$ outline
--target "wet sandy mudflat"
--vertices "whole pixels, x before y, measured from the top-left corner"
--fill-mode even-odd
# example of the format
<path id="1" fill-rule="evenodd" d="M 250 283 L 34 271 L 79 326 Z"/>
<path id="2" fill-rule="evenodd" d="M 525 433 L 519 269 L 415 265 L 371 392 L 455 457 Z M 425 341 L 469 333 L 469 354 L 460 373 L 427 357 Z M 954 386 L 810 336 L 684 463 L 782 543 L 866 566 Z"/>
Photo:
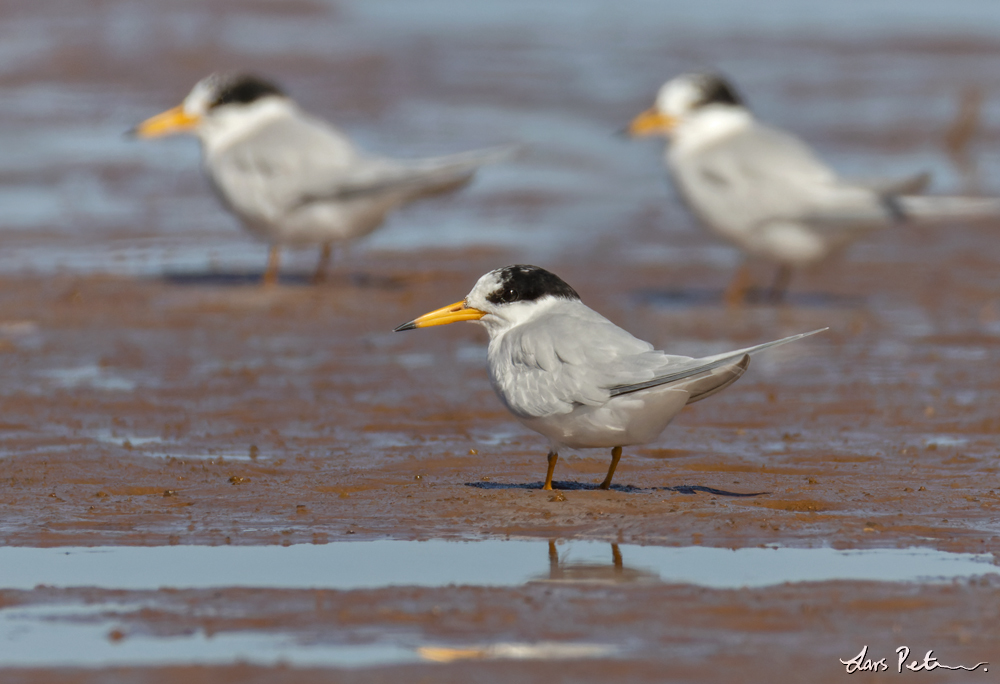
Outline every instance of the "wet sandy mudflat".
<path id="1" fill-rule="evenodd" d="M 1000 430 L 1000 225 L 890 229 L 856 245 L 838 262 L 796 278 L 787 304 L 726 309 L 720 295 L 738 260 L 731 250 L 697 230 L 662 179 L 657 144 L 631 143 L 610 134 L 648 104 L 658 83 L 677 71 L 716 65 L 736 78 L 761 116 L 804 135 L 844 172 L 861 177 L 932 169 L 938 193 L 977 187 L 995 195 L 999 44 L 972 0 L 938 11 L 934 3 L 887 4 L 852 21 L 825 9 L 810 17 L 777 0 L 750 18 L 736 6 L 694 14 L 636 1 L 614 12 L 594 2 L 554 2 L 546 13 L 508 4 L 402 3 L 54 2 L 5 1 L 0 96 L 0 445 L 0 677 L 4 682 L 603 681 L 836 681 L 863 646 L 894 669 L 898 645 L 956 666 L 997 660 Z M 434 154 L 508 142 L 528 143 L 521 158 L 485 172 L 463 193 L 408 209 L 341 260 L 325 285 L 307 284 L 313 253 L 290 254 L 280 287 L 258 288 L 265 253 L 220 209 L 196 171 L 198 149 L 189 140 L 139 144 L 120 135 L 140 119 L 175 104 L 195 80 L 214 68 L 254 68 L 283 81 L 309 110 L 334 118 L 370 149 L 402 155 Z M 535 262 L 561 275 L 595 308 L 638 336 L 677 353 L 710 354 L 828 325 L 831 331 L 760 356 L 732 389 L 686 410 L 653 446 L 627 449 L 610 492 L 599 491 L 609 454 L 566 452 L 555 471 L 559 492 L 541 492 L 546 443 L 511 420 L 492 393 L 485 373 L 485 332 L 471 324 L 394 334 L 392 327 L 463 296 L 485 271 L 513 262 Z M 280 551 L 303 563 L 389 540 L 464 543 L 492 559 L 501 580 L 474 579 L 442 551 L 439 581 L 418 581 L 401 551 L 397 579 L 373 586 L 339 586 L 339 575 L 284 584 Z M 139 547 L 182 549 L 262 549 L 275 581 L 143 584 L 71 574 L 81 558 Z M 646 560 L 648 549 L 775 549 L 772 583 L 702 582 Z M 975 151 L 981 175 L 970 185 L 947 160 L 940 144 L 963 86 L 988 93 Z M 870 553 L 886 572 L 815 576 L 780 551 Z M 68 572 L 39 586 L 13 575 L 12 552 L 65 548 Z M 980 564 L 965 572 L 909 572 L 915 560 L 893 554 L 912 548 Z M 911 677 L 965 682 L 990 677 L 981 670 Z M 736 555 L 701 567 L 706 577 L 746 562 Z M 728 498 L 685 485 L 760 495 Z M 524 561 L 506 543 L 532 543 Z"/>
<path id="2" fill-rule="evenodd" d="M 590 304 L 647 340 L 682 351 L 715 351 L 828 325 L 831 331 L 763 356 L 733 390 L 686 410 L 657 445 L 627 449 L 612 492 L 595 491 L 609 457 L 600 451 L 568 452 L 560 460 L 555 479 L 567 489 L 557 494 L 536 490 L 544 473 L 546 443 L 511 420 L 492 393 L 485 372 L 485 332 L 473 324 L 393 334 L 392 326 L 466 293 L 477 274 L 507 260 L 503 254 L 466 252 L 449 255 L 381 255 L 317 288 L 290 281 L 268 292 L 249 282 L 232 284 L 93 276 L 3 279 L 0 297 L 4 357 L 2 409 L 3 542 L 14 545 L 318 543 L 349 538 L 471 538 L 482 535 L 588 538 L 647 544 L 895 546 L 926 545 L 949 551 L 991 551 L 996 531 L 996 395 L 1000 380 L 991 359 L 998 345 L 989 311 L 992 264 L 967 257 L 967 283 L 909 279 L 912 264 L 842 267 L 847 287 L 826 276 L 807 281 L 789 305 L 729 311 L 720 305 L 662 304 L 700 290 L 672 289 L 656 268 L 632 269 L 628 283 L 604 263 L 554 265 Z M 762 496 L 738 498 L 668 490 L 679 485 L 697 485 Z M 891 319 L 909 306 L 909 327 Z M 878 297 L 860 294 L 879 285 Z"/>

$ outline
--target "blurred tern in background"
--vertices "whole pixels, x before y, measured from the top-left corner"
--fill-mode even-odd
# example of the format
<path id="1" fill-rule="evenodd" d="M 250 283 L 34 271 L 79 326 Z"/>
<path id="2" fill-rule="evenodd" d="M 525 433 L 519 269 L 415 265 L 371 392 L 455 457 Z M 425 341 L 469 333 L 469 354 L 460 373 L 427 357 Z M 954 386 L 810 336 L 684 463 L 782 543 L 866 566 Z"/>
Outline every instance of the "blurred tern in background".
<path id="1" fill-rule="evenodd" d="M 402 160 L 368 155 L 358 150 L 344 134 L 329 124 L 305 113 L 273 83 L 247 74 L 213 74 L 197 83 L 181 105 L 143 122 L 132 131 L 144 139 L 176 133 L 194 133 L 201 142 L 204 168 L 223 203 L 241 220 L 247 231 L 271 246 L 264 284 L 277 282 L 280 247 L 321 245 L 321 256 L 314 280 L 323 279 L 333 247 L 367 235 L 381 225 L 389 211 L 423 196 L 455 190 L 470 181 L 478 167 L 508 157 L 514 148 L 494 148 L 428 159 Z"/>
<path id="2" fill-rule="evenodd" d="M 793 269 L 821 262 L 872 230 L 899 223 L 940 223 L 958 219 L 1000 218 L 1000 200 L 989 198 L 912 196 L 923 191 L 930 177 L 924 174 L 900 180 L 858 181 L 841 178 L 797 137 L 757 122 L 732 86 L 716 74 L 685 74 L 668 81 L 659 91 L 654 107 L 635 118 L 627 130 L 633 136 L 659 135 L 670 138 L 664 161 L 683 200 L 706 227 L 739 247 L 747 256 L 761 258 L 779 265 L 771 296 L 775 302 L 783 297 Z M 726 302 L 737 303 L 745 297 L 749 275 L 745 261 L 726 292 Z"/>
<path id="3" fill-rule="evenodd" d="M 396 328 L 400 331 L 465 321 L 479 321 L 489 332 L 488 365 L 491 384 L 504 405 L 523 425 L 549 438 L 548 468 L 543 489 L 552 489 L 552 479 L 560 448 L 612 448 L 612 460 L 601 489 L 609 488 L 624 446 L 646 444 L 656 439 L 684 406 L 708 397 L 729 386 L 745 373 L 752 354 L 814 334 L 819 330 L 744 349 L 697 359 L 654 350 L 651 344 L 636 338 L 582 303 L 576 291 L 557 276 L 536 266 L 512 265 L 483 275 L 464 300 L 431 312 Z"/>

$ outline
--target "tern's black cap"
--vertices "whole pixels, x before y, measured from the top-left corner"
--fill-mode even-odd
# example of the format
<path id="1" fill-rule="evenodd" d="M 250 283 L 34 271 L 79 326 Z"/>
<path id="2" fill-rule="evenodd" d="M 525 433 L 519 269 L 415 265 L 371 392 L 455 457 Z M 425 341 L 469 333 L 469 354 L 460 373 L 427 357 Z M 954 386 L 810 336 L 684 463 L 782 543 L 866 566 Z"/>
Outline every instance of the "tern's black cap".
<path id="1" fill-rule="evenodd" d="M 487 296 L 487 301 L 494 304 L 501 304 L 524 301 L 534 301 L 546 296 L 580 300 L 578 293 L 558 276 L 540 267 L 529 265 L 511 265 L 495 271 L 501 285 Z"/>
<path id="2" fill-rule="evenodd" d="M 229 104 L 248 104 L 264 97 L 273 95 L 284 96 L 284 92 L 274 83 L 255 75 L 242 73 L 221 76 L 215 88 L 216 94 L 208 108 L 213 108 Z"/>
<path id="3" fill-rule="evenodd" d="M 702 94 L 695 106 L 699 107 L 714 104 L 724 104 L 740 106 L 744 105 L 743 99 L 732 85 L 722 76 L 718 74 L 704 74 L 699 77 L 699 88 Z"/>

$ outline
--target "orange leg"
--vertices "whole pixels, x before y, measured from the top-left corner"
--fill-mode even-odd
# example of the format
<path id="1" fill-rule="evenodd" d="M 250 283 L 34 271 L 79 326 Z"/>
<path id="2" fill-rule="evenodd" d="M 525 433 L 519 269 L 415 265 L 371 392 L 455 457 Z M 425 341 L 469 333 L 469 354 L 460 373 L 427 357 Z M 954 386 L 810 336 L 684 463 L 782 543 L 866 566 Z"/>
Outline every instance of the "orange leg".
<path id="1" fill-rule="evenodd" d="M 552 490 L 552 480 L 556 463 L 558 459 L 558 455 L 556 451 L 550 451 L 548 454 L 548 467 L 545 482 L 543 486 L 543 490 Z"/>
<path id="2" fill-rule="evenodd" d="M 609 489 L 617 466 L 622 454 L 622 447 L 614 447 L 612 451 L 612 460 L 606 477 L 600 486 L 601 489 Z"/>
<path id="3" fill-rule="evenodd" d="M 740 307 L 745 301 L 747 292 L 751 283 L 751 275 L 749 267 L 745 261 L 739 267 L 736 273 L 724 293 L 723 297 L 725 304 L 729 307 Z"/>
<path id="4" fill-rule="evenodd" d="M 312 278 L 312 283 L 315 284 L 325 281 L 332 254 L 332 247 L 330 243 L 324 243 L 321 247 L 321 251 L 320 256 L 316 270 Z"/>
<path id="5" fill-rule="evenodd" d="M 268 258 L 267 267 L 263 277 L 263 286 L 272 286 L 276 284 L 278 280 L 278 276 L 280 261 L 280 245 L 270 245 Z"/>

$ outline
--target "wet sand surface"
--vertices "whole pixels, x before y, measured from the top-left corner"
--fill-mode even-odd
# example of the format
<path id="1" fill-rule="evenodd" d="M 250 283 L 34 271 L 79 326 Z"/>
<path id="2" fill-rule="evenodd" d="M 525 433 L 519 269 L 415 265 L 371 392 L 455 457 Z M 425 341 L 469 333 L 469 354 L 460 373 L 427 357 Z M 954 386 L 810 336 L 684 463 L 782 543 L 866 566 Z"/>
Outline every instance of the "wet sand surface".
<path id="1" fill-rule="evenodd" d="M 940 300 L 935 322 L 917 320 L 909 334 L 871 299 L 818 278 L 816 296 L 845 303 L 726 310 L 722 305 L 658 305 L 657 293 L 668 292 L 657 269 L 632 270 L 628 284 L 599 261 L 553 267 L 580 286 L 583 299 L 644 339 L 682 351 L 718 351 L 829 324 L 830 332 L 762 356 L 734 389 L 685 411 L 656 446 L 627 448 L 613 492 L 595 491 L 610 458 L 601 450 L 565 453 L 555 473 L 561 494 L 536 490 L 544 473 L 546 442 L 514 422 L 494 397 L 485 372 L 485 333 L 473 324 L 393 334 L 394 325 L 464 294 L 476 274 L 505 256 L 467 253 L 447 258 L 385 255 L 367 271 L 317 287 L 288 283 L 267 292 L 252 284 L 179 283 L 94 276 L 4 279 L 0 304 L 5 359 L 0 471 L 7 483 L 2 537 L 6 544 L 44 545 L 315 542 L 361 535 L 415 538 L 497 535 L 566 536 L 661 544 L 925 545 L 956 551 L 990 551 L 996 529 L 995 397 L 1000 383 L 989 362 L 999 339 L 960 303 L 991 298 L 979 288 L 946 304 L 934 293 L 957 289 L 906 278 L 907 265 L 883 284 L 880 298 Z M 663 491 L 681 484 L 767 495 L 739 498 Z M 862 290 L 864 274 L 838 270 Z M 971 280 L 989 282 L 990 273 L 968 273 Z"/>
<path id="2" fill-rule="evenodd" d="M 855 33 L 814 25 L 804 32 L 775 5 L 774 23 L 748 26 L 703 15 L 662 31 L 642 18 L 643 2 L 616 15 L 589 3 L 558 3 L 546 14 L 492 12 L 474 20 L 445 1 L 417 13 L 398 3 L 173 3 L 45 3 L 4 1 L 7 62 L 0 77 L 0 396 L 0 543 L 9 547 L 295 545 L 382 540 L 540 540 L 608 542 L 608 559 L 587 575 L 565 558 L 553 565 L 551 581 L 501 587 L 98 589 L 72 585 L 17 589 L 0 584 L 0 662 L 3 682 L 610 681 L 834 681 L 864 645 L 894 673 L 898 645 L 956 666 L 999 659 L 997 577 L 942 582 L 830 581 L 731 590 L 659 581 L 613 558 L 615 545 L 876 549 L 923 547 L 951 553 L 996 554 L 999 545 L 1000 225 L 889 229 L 853 246 L 840 261 L 796 277 L 787 303 L 726 309 L 721 295 L 738 257 L 695 227 L 662 179 L 659 144 L 629 143 L 610 134 L 649 103 L 659 82 L 681 70 L 720 65 L 744 87 L 762 117 L 803 134 L 846 174 L 899 176 L 928 167 L 940 193 L 975 187 L 995 195 L 996 98 L 988 98 L 976 147 L 980 175 L 970 181 L 948 163 L 941 144 L 963 85 L 1000 93 L 1000 46 L 956 5 L 954 25 L 867 24 Z M 313 253 L 291 254 L 278 288 L 258 287 L 265 253 L 221 210 L 198 174 L 195 143 L 125 141 L 121 131 L 176 102 L 207 71 L 237 65 L 280 78 L 309 111 L 335 118 L 368 148 L 403 155 L 435 154 L 519 140 L 529 145 L 522 158 L 486 171 L 465 192 L 408 209 L 338 262 L 329 283 L 307 284 Z M 825 326 L 828 332 L 759 356 L 733 388 L 685 410 L 655 445 L 627 448 L 611 492 L 597 490 L 610 456 L 598 451 L 564 453 L 556 470 L 557 492 L 542 491 L 546 441 L 515 423 L 493 395 L 485 371 L 486 334 L 472 324 L 394 334 L 392 327 L 464 296 L 481 273 L 512 262 L 535 262 L 561 275 L 593 307 L 638 336 L 677 353 L 707 355 Z M 91 627 L 107 645 L 207 643 L 202 659 L 8 666 L 25 624 L 62 628 Z M 915 675 L 945 681 L 984 679 L 980 671 Z M 734 498 L 685 489 L 685 484 L 760 495 Z M 241 638 L 228 660 L 211 649 Z"/>

